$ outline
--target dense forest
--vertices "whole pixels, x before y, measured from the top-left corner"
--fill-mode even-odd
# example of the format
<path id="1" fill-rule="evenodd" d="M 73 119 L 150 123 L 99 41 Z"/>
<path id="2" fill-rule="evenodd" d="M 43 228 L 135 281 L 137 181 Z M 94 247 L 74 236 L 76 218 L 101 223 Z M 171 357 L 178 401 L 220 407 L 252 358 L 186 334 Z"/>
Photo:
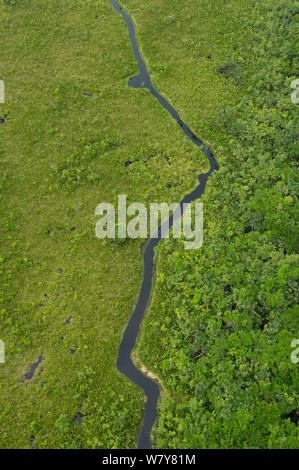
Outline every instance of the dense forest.
<path id="1" fill-rule="evenodd" d="M 216 149 L 221 168 L 213 177 L 204 196 L 204 243 L 202 249 L 186 251 L 181 243 L 166 242 L 161 244 L 157 261 L 156 285 L 152 305 L 146 319 L 138 352 L 142 361 L 162 379 L 164 387 L 156 432 L 156 447 L 165 448 L 298 448 L 298 366 L 291 361 L 291 342 L 298 337 L 298 309 L 296 302 L 298 275 L 298 200 L 298 178 L 296 158 L 298 154 L 298 106 L 291 101 L 291 82 L 299 76 L 298 61 L 298 2 L 293 0 L 255 2 L 254 15 L 243 25 L 248 37 L 247 47 L 237 48 L 236 54 L 216 69 L 224 80 L 233 80 L 242 91 L 242 98 L 236 104 L 219 107 L 213 124 L 226 139 Z"/>

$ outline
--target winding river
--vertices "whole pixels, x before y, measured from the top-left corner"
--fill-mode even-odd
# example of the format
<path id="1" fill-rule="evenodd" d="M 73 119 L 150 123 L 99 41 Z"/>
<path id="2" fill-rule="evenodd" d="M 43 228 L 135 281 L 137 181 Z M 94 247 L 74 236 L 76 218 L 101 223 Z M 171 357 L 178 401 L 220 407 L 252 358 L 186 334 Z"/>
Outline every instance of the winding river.
<path id="1" fill-rule="evenodd" d="M 140 53 L 136 39 L 134 24 L 129 16 L 115 0 L 109 0 L 117 12 L 121 14 L 127 25 L 130 39 L 135 57 L 138 63 L 139 69 L 139 74 L 129 80 L 129 86 L 136 88 L 146 88 L 151 93 L 176 121 L 186 136 L 203 151 L 210 163 L 210 170 L 206 173 L 198 175 L 199 185 L 180 202 L 180 211 L 175 211 L 173 215 L 159 229 L 155 237 L 150 239 L 146 247 L 143 255 L 144 261 L 144 271 L 143 280 L 137 304 L 124 333 L 119 350 L 117 362 L 117 366 L 118 370 L 138 386 L 143 389 L 146 399 L 143 425 L 142 430 L 138 438 L 138 448 L 145 449 L 151 448 L 151 440 L 150 433 L 156 418 L 158 401 L 160 392 L 159 387 L 157 383 L 141 373 L 134 365 L 131 358 L 131 353 L 134 347 L 145 312 L 149 302 L 152 287 L 154 250 L 162 236 L 167 226 L 171 227 L 178 214 L 182 213 L 185 208 L 183 204 L 190 203 L 200 198 L 204 192 L 208 178 L 214 171 L 218 169 L 218 164 L 210 149 L 194 135 L 182 120 L 177 112 L 168 102 L 165 98 L 160 95 L 154 87 L 152 83 L 144 61 Z"/>

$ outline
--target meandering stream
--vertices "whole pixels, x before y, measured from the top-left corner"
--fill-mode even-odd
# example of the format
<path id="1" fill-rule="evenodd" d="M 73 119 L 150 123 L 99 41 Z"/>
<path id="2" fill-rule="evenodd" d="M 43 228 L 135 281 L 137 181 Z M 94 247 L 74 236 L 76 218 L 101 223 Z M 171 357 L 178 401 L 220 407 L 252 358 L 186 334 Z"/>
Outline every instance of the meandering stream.
<path id="1" fill-rule="evenodd" d="M 146 449 L 151 448 L 151 439 L 150 435 L 152 427 L 156 419 L 157 407 L 160 391 L 157 383 L 141 373 L 134 365 L 131 358 L 131 353 L 134 347 L 145 312 L 149 302 L 152 286 L 154 249 L 159 242 L 166 227 L 171 227 L 178 214 L 182 213 L 185 208 L 182 204 L 191 202 L 200 198 L 204 192 L 208 178 L 214 171 L 218 169 L 218 164 L 210 149 L 194 135 L 182 120 L 176 110 L 170 105 L 166 99 L 159 94 L 152 84 L 148 71 L 140 53 L 136 39 L 134 24 L 128 15 L 118 3 L 114 0 L 110 0 L 111 4 L 122 16 L 127 25 L 134 55 L 138 63 L 140 74 L 129 80 L 129 86 L 136 88 L 146 88 L 151 93 L 176 121 L 186 136 L 203 151 L 210 163 L 210 168 L 209 172 L 198 175 L 199 184 L 190 194 L 186 195 L 180 203 L 180 211 L 176 211 L 160 228 L 155 238 L 152 238 L 146 246 L 143 256 L 144 260 L 144 273 L 143 280 L 137 304 L 124 333 L 120 347 L 117 362 L 117 369 L 138 386 L 143 389 L 146 399 L 143 425 L 142 430 L 138 438 L 138 448 Z"/>

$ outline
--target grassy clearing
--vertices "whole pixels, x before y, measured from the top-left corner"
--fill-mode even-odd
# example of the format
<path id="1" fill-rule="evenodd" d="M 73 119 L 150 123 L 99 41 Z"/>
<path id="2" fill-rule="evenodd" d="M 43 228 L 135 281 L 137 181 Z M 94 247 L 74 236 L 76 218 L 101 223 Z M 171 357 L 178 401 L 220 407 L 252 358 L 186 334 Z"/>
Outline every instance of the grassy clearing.
<path id="1" fill-rule="evenodd" d="M 179 112 L 182 118 L 194 132 L 207 142 L 214 148 L 223 142 L 224 136 L 215 130 L 213 121 L 217 107 L 224 103 L 234 103 L 238 99 L 239 88 L 232 77 L 227 80 L 217 73 L 217 67 L 229 60 L 239 61 L 245 74 L 247 65 L 243 58 L 238 54 L 247 40 L 246 35 L 242 34 L 242 28 L 252 13 L 253 0 L 224 0 L 201 0 L 181 1 L 153 0 L 145 4 L 138 0 L 124 0 L 123 3 L 133 15 L 134 20 L 137 24 L 137 35 L 140 41 L 142 51 L 147 61 L 149 70 L 158 89 L 166 94 Z"/>
<path id="2" fill-rule="evenodd" d="M 107 0 L 89 1 L 25 0 L 0 3 L 1 56 L 0 75 L 6 86 L 6 103 L 0 106 L 0 115 L 6 115 L 6 123 L 0 126 L 1 184 L 1 239 L 0 336 L 6 346 L 6 364 L 0 365 L 1 419 L 0 448 L 22 448 L 31 446 L 38 448 L 92 447 L 97 448 L 133 448 L 142 412 L 142 398 L 140 392 L 116 371 L 116 357 L 123 330 L 134 306 L 141 281 L 140 241 L 131 241 L 121 246 L 96 239 L 94 232 L 94 209 L 100 201 L 115 202 L 118 194 L 127 194 L 129 202 L 176 202 L 197 183 L 195 175 L 208 168 L 203 156 L 183 135 L 176 124 L 147 92 L 127 87 L 128 78 L 138 73 L 125 25 Z M 138 36 L 158 90 L 166 93 L 191 129 L 207 142 L 219 142 L 224 138 L 215 131 L 212 120 L 216 107 L 236 99 L 237 87 L 233 80 L 223 80 L 216 71 L 216 67 L 230 57 L 233 44 L 238 42 L 239 14 L 246 15 L 251 2 L 225 2 L 225 8 L 212 8 L 207 1 L 189 2 L 182 8 L 181 2 L 145 1 L 123 1 L 136 20 Z M 24 376 L 41 354 L 43 359 L 32 380 L 23 382 Z M 85 416 L 80 427 L 74 418 L 79 412 Z M 137 161 L 125 171 L 124 162 Z"/>

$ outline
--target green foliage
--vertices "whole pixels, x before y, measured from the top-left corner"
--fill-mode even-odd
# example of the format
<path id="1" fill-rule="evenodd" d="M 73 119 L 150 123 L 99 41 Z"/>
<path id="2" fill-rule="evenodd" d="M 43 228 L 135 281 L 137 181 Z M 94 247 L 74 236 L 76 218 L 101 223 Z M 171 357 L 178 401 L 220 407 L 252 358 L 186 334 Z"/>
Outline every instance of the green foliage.
<path id="1" fill-rule="evenodd" d="M 97 173 L 95 162 L 100 162 L 103 154 L 111 149 L 117 148 L 121 144 L 121 139 L 116 137 L 106 137 L 103 139 L 88 139 L 84 138 L 82 144 L 82 148 L 78 151 L 74 153 L 62 163 L 52 168 L 52 172 L 57 178 L 60 184 L 65 186 L 69 192 L 82 183 L 91 182 L 97 184 L 100 182 L 99 170 Z"/>
<path id="2" fill-rule="evenodd" d="M 230 78 L 237 84 L 238 84 L 241 78 L 242 74 L 242 70 L 240 66 L 234 62 L 230 61 L 226 61 L 225 63 L 218 66 L 216 70 L 217 72 L 218 73 L 222 75 L 226 78 Z"/>
<path id="3" fill-rule="evenodd" d="M 3 3 L 7 5 L 16 5 L 21 1 L 19 0 L 3 0 Z"/>
<path id="4" fill-rule="evenodd" d="M 65 414 L 61 414 L 57 420 L 56 421 L 55 425 L 58 430 L 60 433 L 65 434 L 68 432 L 69 428 L 69 424 L 67 416 Z"/>

